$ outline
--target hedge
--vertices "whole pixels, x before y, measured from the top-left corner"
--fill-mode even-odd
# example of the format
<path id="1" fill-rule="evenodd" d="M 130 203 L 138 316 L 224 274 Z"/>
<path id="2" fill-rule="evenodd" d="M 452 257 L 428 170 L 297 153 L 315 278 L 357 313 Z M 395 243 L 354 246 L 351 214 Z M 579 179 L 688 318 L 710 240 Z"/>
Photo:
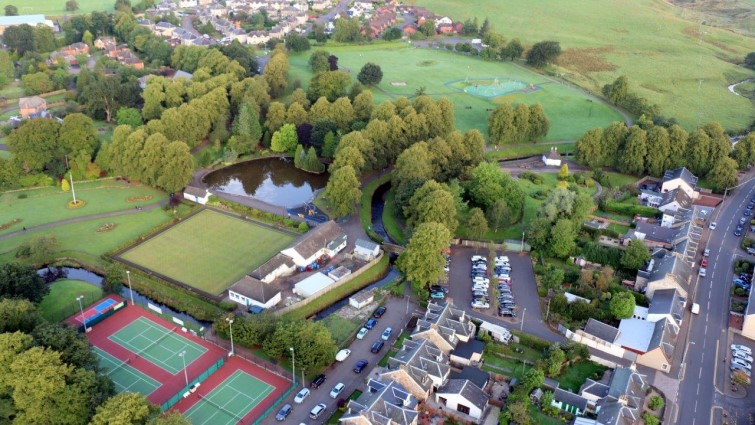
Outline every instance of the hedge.
<path id="1" fill-rule="evenodd" d="M 305 233 L 309 229 L 304 230 L 298 226 L 301 224 L 298 221 L 280 216 L 276 214 L 249 207 L 230 201 L 211 196 L 207 204 L 208 205 L 230 210 L 246 218 L 252 219 L 277 226 L 298 233 Z"/>
<path id="2" fill-rule="evenodd" d="M 625 204 L 613 202 L 606 202 L 603 206 L 603 210 L 607 212 L 611 212 L 619 214 L 634 216 L 637 215 L 645 217 L 656 217 L 660 214 L 658 210 L 654 208 L 637 205 Z"/>

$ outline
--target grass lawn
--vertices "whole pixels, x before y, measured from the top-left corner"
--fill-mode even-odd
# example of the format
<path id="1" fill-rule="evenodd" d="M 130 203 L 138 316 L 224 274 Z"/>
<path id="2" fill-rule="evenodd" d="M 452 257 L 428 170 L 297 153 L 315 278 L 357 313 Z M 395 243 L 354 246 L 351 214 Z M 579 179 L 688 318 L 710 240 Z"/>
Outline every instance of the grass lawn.
<path id="1" fill-rule="evenodd" d="M 362 323 L 361 321 L 351 320 L 341 317 L 336 314 L 331 314 L 320 322 L 330 331 L 330 332 L 338 347 L 342 347 L 356 332 L 357 328 L 361 327 Z"/>
<path id="2" fill-rule="evenodd" d="M 457 128 L 464 131 L 474 128 L 486 132 L 489 113 L 486 109 L 492 109 L 503 102 L 528 104 L 541 103 L 551 123 L 551 129 L 545 140 L 577 140 L 587 129 L 622 120 L 622 116 L 610 107 L 596 101 L 587 101 L 591 98 L 580 90 L 554 82 L 548 78 L 508 62 L 493 62 L 436 49 L 414 48 L 404 43 L 397 42 L 354 46 L 324 46 L 326 50 L 338 57 L 340 69 L 347 70 L 354 79 L 362 66 L 369 61 L 381 66 L 384 76 L 381 83 L 372 90 L 375 101 L 380 102 L 403 96 L 412 97 L 417 89 L 425 86 L 427 94 L 435 98 L 446 97 L 454 103 Z M 495 79 L 504 80 L 511 79 L 536 86 L 540 89 L 529 93 L 514 92 L 490 99 L 467 94 L 461 87 L 466 79 L 484 84 L 492 83 Z M 312 75 L 307 62 L 311 52 L 290 55 L 289 81 L 299 80 L 305 89 Z M 406 85 L 394 85 L 390 83 L 401 83 Z"/>
<path id="3" fill-rule="evenodd" d="M 594 375 L 601 375 L 607 368 L 603 366 L 588 360 L 579 360 L 561 373 L 561 375 L 555 378 L 560 384 L 560 388 L 574 392 L 577 392 L 586 379 L 594 377 Z"/>
<path id="4" fill-rule="evenodd" d="M 609 181 L 612 186 L 618 188 L 622 187 L 627 185 L 636 183 L 640 179 L 639 177 L 630 175 L 613 172 L 606 172 L 605 175 L 607 175 Z"/>
<path id="5" fill-rule="evenodd" d="M 613 223 L 610 223 L 607 228 L 616 232 L 621 235 L 627 234 L 626 233 L 630 230 L 630 226 L 621 225 Z"/>
<path id="6" fill-rule="evenodd" d="M 607 218 L 619 221 L 627 222 L 631 222 L 633 218 L 632 216 L 619 214 L 617 213 L 601 211 L 602 210 L 597 210 L 592 213 L 596 216 Z"/>
<path id="7" fill-rule="evenodd" d="M 4 97 L 7 99 L 12 99 L 19 98 L 24 96 L 24 90 L 20 83 L 13 82 L 5 86 L 0 92 L 0 96 Z M 3 8 L 5 5 L 6 1 L 3 1 Z"/>
<path id="8" fill-rule="evenodd" d="M 63 279 L 53 282 L 50 286 L 50 292 L 44 297 L 39 306 L 39 309 L 43 317 L 49 321 L 54 322 L 61 321 L 75 313 L 79 312 L 80 308 L 76 298 L 80 295 L 84 296 L 82 303 L 85 309 L 103 296 L 103 291 L 99 287 L 83 281 L 71 279 Z"/>
<path id="9" fill-rule="evenodd" d="M 79 9 L 74 12 L 69 12 L 65 10 L 65 1 L 55 0 L 34 0 L 34 2 L 22 2 L 11 0 L 0 0 L 0 9 L 8 5 L 16 5 L 18 8 L 19 15 L 41 14 L 57 16 L 90 13 L 94 11 L 101 11 L 112 12 L 114 7 L 114 2 L 95 0 L 77 0 Z"/>
<path id="10" fill-rule="evenodd" d="M 540 155 L 549 151 L 553 145 L 545 143 L 540 143 L 536 144 L 532 143 L 524 143 L 526 144 L 506 145 L 502 145 L 499 149 L 490 151 L 484 154 L 485 159 L 494 161 L 498 161 L 519 158 L 523 158 Z M 574 143 L 561 143 L 557 145 L 559 153 L 563 154 L 572 153 L 574 149 Z"/>
<path id="11" fill-rule="evenodd" d="M 402 332 L 399 336 L 396 341 L 393 345 L 393 347 L 397 349 L 401 349 L 403 346 L 403 342 L 407 339 L 411 339 L 411 334 L 410 334 L 406 332 Z"/>
<path id="12" fill-rule="evenodd" d="M 86 201 L 85 207 L 74 209 L 67 208 L 67 203 L 72 200 L 72 194 L 61 190 L 59 186 L 0 193 L 0 226 L 17 218 L 23 220 L 19 224 L 4 230 L 0 231 L 0 235 L 20 230 L 20 226 L 30 227 L 71 218 L 129 209 L 133 209 L 137 205 L 145 206 L 164 200 L 168 197 L 164 192 L 156 190 L 145 185 L 128 184 L 111 179 L 88 182 L 74 183 L 77 198 Z M 150 196 L 150 200 L 142 200 Z"/>
<path id="13" fill-rule="evenodd" d="M 522 363 L 522 361 L 508 358 L 504 358 L 491 354 L 485 354 L 483 359 L 484 363 L 481 369 L 507 376 L 521 379 L 523 376 L 531 367 L 530 365 Z"/>
<path id="14" fill-rule="evenodd" d="M 204 210 L 167 230 L 122 254 L 121 258 L 211 294 L 219 294 L 240 278 L 266 261 L 293 241 L 294 237 L 269 228 L 212 210 Z"/>
<path id="15" fill-rule="evenodd" d="M 1 150 L 0 151 L 0 158 L 5 159 L 10 159 L 12 155 L 11 154 L 9 151 Z"/>
<path id="16" fill-rule="evenodd" d="M 558 40 L 564 52 L 559 60 L 562 66 L 554 72 L 565 73 L 565 78 L 593 92 L 599 92 L 601 87 L 622 75 L 629 76 L 631 90 L 659 105 L 663 115 L 676 118 L 688 129 L 695 127 L 701 122 L 719 121 L 725 129 L 743 129 L 752 122 L 753 106 L 749 99 L 729 92 L 726 85 L 754 76 L 754 72 L 738 65 L 748 52 L 755 51 L 755 39 L 723 28 L 700 24 L 706 17 L 661 0 L 642 0 L 631 2 L 616 0 L 586 0 L 578 3 L 556 0 L 535 0 L 524 2 L 489 0 L 470 2 L 459 0 L 413 0 L 414 4 L 426 7 L 440 16 L 447 15 L 457 22 L 477 16 L 480 23 L 488 16 L 493 31 L 503 33 L 507 39 L 518 38 L 527 46 L 543 40 Z"/>
<path id="17" fill-rule="evenodd" d="M 562 425 L 568 422 L 560 419 L 548 416 L 543 413 L 538 407 L 534 405 L 529 405 L 529 411 L 533 422 L 539 425 Z"/>
<path id="18" fill-rule="evenodd" d="M 395 210 L 395 192 L 392 187 L 387 193 L 382 218 L 384 227 L 390 238 L 398 245 L 405 245 L 407 241 L 403 230 L 403 226 L 399 217 Z"/>

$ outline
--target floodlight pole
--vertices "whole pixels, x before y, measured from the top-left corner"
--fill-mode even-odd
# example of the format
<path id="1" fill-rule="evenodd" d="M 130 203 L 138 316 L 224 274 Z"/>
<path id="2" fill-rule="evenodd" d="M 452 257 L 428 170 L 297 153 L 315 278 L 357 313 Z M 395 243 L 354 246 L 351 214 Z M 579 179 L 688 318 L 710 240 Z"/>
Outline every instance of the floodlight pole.
<path id="1" fill-rule="evenodd" d="M 233 319 L 226 317 L 225 321 L 226 320 L 229 324 L 229 327 L 231 343 L 231 349 L 229 355 L 229 356 L 233 356 L 235 351 L 234 348 L 233 336 L 232 331 L 232 327 Z"/>
<path id="2" fill-rule="evenodd" d="M 291 351 L 292 361 L 292 374 L 293 378 L 292 380 L 292 384 L 295 388 L 295 377 L 296 379 L 295 372 L 295 351 L 293 347 L 289 347 L 290 353 Z"/>
<path id="3" fill-rule="evenodd" d="M 131 304 L 134 305 L 133 291 L 132 290 L 130 275 L 130 270 L 126 270 L 127 278 L 129 289 L 130 294 Z"/>
<path id="4" fill-rule="evenodd" d="M 84 316 L 83 307 L 82 301 L 84 297 L 83 295 L 79 295 L 76 299 L 78 302 L 80 306 L 81 315 L 84 326 L 85 334 L 87 330 L 86 321 L 86 317 Z"/>
<path id="5" fill-rule="evenodd" d="M 185 379 L 187 389 L 188 389 L 189 383 L 186 365 L 185 356 L 186 352 L 185 350 L 178 354 L 182 358 L 183 364 L 183 368 Z"/>
<path id="6" fill-rule="evenodd" d="M 75 194 L 75 190 L 73 181 L 72 176 L 72 171 L 69 171 L 69 178 L 70 180 L 72 193 L 73 197 L 73 201 L 74 205 L 77 203 Z"/>

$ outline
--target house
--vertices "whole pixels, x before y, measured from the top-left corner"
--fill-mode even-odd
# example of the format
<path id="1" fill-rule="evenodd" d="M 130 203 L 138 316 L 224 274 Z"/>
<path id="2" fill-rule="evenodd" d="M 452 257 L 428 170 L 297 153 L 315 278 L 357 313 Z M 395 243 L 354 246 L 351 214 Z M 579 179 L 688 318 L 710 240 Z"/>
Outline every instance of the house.
<path id="1" fill-rule="evenodd" d="M 744 318 L 742 330 L 742 335 L 750 339 L 755 340 L 755 296 L 752 294 L 755 294 L 755 290 L 751 290 L 749 295 L 748 302 L 746 309 L 744 313 Z"/>
<path id="2" fill-rule="evenodd" d="M 417 25 L 413 23 L 409 23 L 404 26 L 402 30 L 403 32 L 406 36 L 410 36 L 417 32 L 419 30 Z"/>
<path id="3" fill-rule="evenodd" d="M 459 342 L 465 342 L 475 337 L 476 331 L 476 327 L 464 310 L 456 308 L 452 303 L 438 303 L 430 302 L 428 306 L 424 317 L 419 318 L 417 322 L 416 329 L 412 335 L 413 339 L 427 339 L 442 350 L 447 355 L 454 349 Z"/>
<path id="4" fill-rule="evenodd" d="M 321 11 L 329 8 L 333 5 L 331 0 L 313 0 L 311 3 L 311 9 L 317 11 Z"/>
<path id="5" fill-rule="evenodd" d="M 363 239 L 357 239 L 355 242 L 355 246 L 353 254 L 357 258 L 364 261 L 371 261 L 379 255 L 380 251 L 380 246 L 372 241 L 368 241 Z"/>
<path id="6" fill-rule="evenodd" d="M 663 193 L 660 201 L 657 207 L 662 213 L 673 215 L 680 209 L 689 210 L 692 206 L 693 201 L 684 190 L 677 188 L 678 189 L 673 189 Z"/>
<path id="7" fill-rule="evenodd" d="M 636 363 L 669 373 L 673 356 L 674 346 L 679 330 L 678 325 L 665 318 L 655 323 L 636 319 L 625 319 L 621 321 L 619 328 L 619 336 L 615 343 L 625 349 L 638 354 Z"/>
<path id="8" fill-rule="evenodd" d="M 155 24 L 153 31 L 156 35 L 164 37 L 172 37 L 173 33 L 176 28 L 176 26 L 168 22 L 161 21 Z"/>
<path id="9" fill-rule="evenodd" d="M 680 326 L 683 317 L 686 299 L 682 297 L 678 290 L 674 288 L 664 289 L 656 290 L 648 309 L 646 319 L 650 322 L 657 322 L 664 319 L 668 319 L 673 325 Z"/>
<path id="10" fill-rule="evenodd" d="M 612 344 L 617 340 L 619 333 L 619 329 L 614 327 L 592 318 L 589 318 L 584 328 L 584 333 L 593 336 L 598 339 Z"/>
<path id="11" fill-rule="evenodd" d="M 71 55 L 73 56 L 82 54 L 87 55 L 89 54 L 90 50 L 87 44 L 80 42 L 78 42 L 64 47 L 58 50 L 62 55 Z"/>
<path id="12" fill-rule="evenodd" d="M 417 408 L 418 400 L 398 382 L 369 379 L 367 383 L 367 390 L 355 400 L 350 400 L 346 407 L 346 411 L 338 421 L 344 425 L 363 425 L 374 424 L 397 425 L 417 425 L 419 414 Z"/>
<path id="13" fill-rule="evenodd" d="M 281 301 L 281 293 L 278 289 L 250 276 L 244 276 L 228 289 L 228 295 L 231 301 L 238 303 L 247 307 L 255 306 L 266 309 L 272 308 Z"/>
<path id="14" fill-rule="evenodd" d="M 435 395 L 435 401 L 439 404 L 446 407 L 445 411 L 456 411 L 474 419 L 476 423 L 480 423 L 489 401 L 489 397 L 485 392 L 470 381 L 465 379 L 450 379 L 444 386 L 438 389 Z"/>
<path id="15" fill-rule="evenodd" d="M 47 104 L 44 98 L 37 96 L 33 96 L 27 97 L 20 98 L 18 102 L 21 119 L 30 118 L 36 118 L 45 116 L 47 112 Z"/>
<path id="16" fill-rule="evenodd" d="M 587 400 L 587 405 L 585 410 L 590 413 L 595 413 L 596 411 L 598 402 L 608 395 L 609 387 L 607 384 L 593 380 L 588 378 L 580 388 L 579 393 L 581 397 Z"/>
<path id="17" fill-rule="evenodd" d="M 443 23 L 436 25 L 436 29 L 439 34 L 449 34 L 453 33 L 453 28 L 454 30 L 453 24 L 447 23 Z"/>
<path id="18" fill-rule="evenodd" d="M 362 291 L 354 295 L 349 298 L 349 305 L 357 309 L 361 309 L 372 303 L 374 300 L 374 292 L 369 290 L 367 291 Z"/>
<path id="19" fill-rule="evenodd" d="M 470 381 L 479 388 L 484 390 L 487 386 L 490 380 L 490 376 L 487 372 L 475 367 L 467 366 L 463 366 L 459 372 L 452 370 L 449 376 L 449 379 L 461 379 Z"/>
<path id="20" fill-rule="evenodd" d="M 661 185 L 661 193 L 665 193 L 675 189 L 682 189 L 688 196 L 688 197 L 694 200 L 699 198 L 700 194 L 697 187 L 698 178 L 684 167 L 673 170 L 666 170 L 663 177 Z"/>
<path id="21" fill-rule="evenodd" d="M 553 397 L 551 401 L 551 406 L 555 407 L 570 413 L 576 416 L 580 416 L 588 411 L 589 400 L 577 394 L 558 388 L 553 393 Z"/>
<path id="22" fill-rule="evenodd" d="M 403 341 L 403 346 L 394 357 L 388 359 L 387 370 L 380 374 L 381 380 L 390 380 L 398 382 L 418 400 L 423 401 L 428 399 L 432 391 L 442 386 L 448 379 L 451 369 L 448 363 L 448 357 L 436 346 L 431 342 L 425 339 L 414 339 L 414 334 L 411 340 L 407 339 Z"/>
<path id="23" fill-rule="evenodd" d="M 333 257 L 347 246 L 347 236 L 339 226 L 332 220 L 329 222 L 319 225 L 291 247 L 281 251 L 281 253 L 290 257 L 297 267 L 305 267 L 314 263 L 323 256 Z"/>
<path id="24" fill-rule="evenodd" d="M 639 425 L 646 392 L 649 386 L 646 376 L 638 373 L 634 367 L 626 368 L 622 367 L 615 369 L 611 378 L 607 395 L 598 404 L 597 423 L 601 425 Z"/>
<path id="25" fill-rule="evenodd" d="M 638 290 L 644 290 L 647 297 L 652 299 L 656 290 L 665 289 L 678 289 L 680 297 L 687 298 L 692 272 L 690 265 L 677 253 L 669 253 L 665 250 L 661 250 L 654 254 L 650 261 L 646 270 L 639 270 L 637 276 L 637 282 L 636 286 Z"/>
<path id="26" fill-rule="evenodd" d="M 278 253 L 266 262 L 261 265 L 250 274 L 251 277 L 258 279 L 266 283 L 270 283 L 277 278 L 290 275 L 296 270 L 296 266 L 291 258 L 281 253 Z"/>
<path id="27" fill-rule="evenodd" d="M 52 20 L 45 19 L 45 15 L 38 14 L 36 15 L 3 16 L 0 16 L 0 36 L 4 33 L 5 29 L 9 27 L 23 25 L 25 24 L 34 27 L 41 24 L 46 25 L 52 28 L 56 28 Z"/>
<path id="28" fill-rule="evenodd" d="M 187 186 L 183 192 L 183 197 L 191 201 L 204 205 L 207 203 L 211 194 L 208 190 L 204 188 L 200 188 L 193 186 Z"/>
<path id="29" fill-rule="evenodd" d="M 117 43 L 114 37 L 98 37 L 93 43 L 94 47 L 101 50 L 116 48 L 115 47 Z"/>
<path id="30" fill-rule="evenodd" d="M 553 146 L 548 153 L 542 155 L 542 159 L 543 163 L 547 166 L 553 166 L 560 167 L 562 162 L 561 157 L 558 153 L 557 147 Z"/>
<path id="31" fill-rule="evenodd" d="M 476 339 L 471 339 L 468 341 L 459 343 L 456 347 L 450 354 L 450 361 L 455 364 L 468 366 L 470 365 L 479 364 L 482 360 L 482 355 L 486 344 Z"/>

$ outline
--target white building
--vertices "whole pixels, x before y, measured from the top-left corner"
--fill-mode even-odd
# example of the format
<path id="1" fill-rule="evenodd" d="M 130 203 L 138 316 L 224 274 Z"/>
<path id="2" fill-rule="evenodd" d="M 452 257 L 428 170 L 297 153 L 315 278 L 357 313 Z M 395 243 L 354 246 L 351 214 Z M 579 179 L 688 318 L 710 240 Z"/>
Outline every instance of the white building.
<path id="1" fill-rule="evenodd" d="M 557 151 L 557 147 L 551 147 L 550 151 L 542 156 L 542 160 L 546 166 L 553 166 L 560 167 L 562 162 L 561 157 Z"/>
<path id="2" fill-rule="evenodd" d="M 485 410 L 488 406 L 489 396 L 469 380 L 461 379 L 450 379 L 447 384 L 437 390 L 435 396 L 436 402 L 448 408 L 476 419 L 479 423 Z"/>
<path id="3" fill-rule="evenodd" d="M 204 205 L 208 202 L 209 198 L 211 195 L 208 190 L 192 186 L 188 186 L 183 190 L 183 195 L 185 199 Z"/>
<path id="4" fill-rule="evenodd" d="M 686 192 L 687 196 L 692 199 L 697 199 L 700 195 L 697 189 L 698 178 L 687 169 L 684 167 L 673 170 L 666 170 L 663 179 L 660 192 L 665 193 L 675 189 L 680 189 Z"/>
<path id="5" fill-rule="evenodd" d="M 233 301 L 247 307 L 255 306 L 268 309 L 278 304 L 281 300 L 281 292 L 277 289 L 259 280 L 249 276 L 245 276 L 230 287 L 228 291 L 229 298 Z"/>
<path id="6" fill-rule="evenodd" d="M 298 295 L 304 298 L 307 298 L 318 292 L 327 288 L 336 281 L 320 272 L 317 272 L 295 284 L 293 292 Z"/>
<path id="7" fill-rule="evenodd" d="M 291 258 L 294 263 L 299 267 L 305 267 L 314 263 L 323 256 L 333 257 L 347 246 L 347 236 L 339 226 L 333 220 L 318 226 L 293 246 L 289 248 L 282 250 L 281 253 Z"/>
<path id="8" fill-rule="evenodd" d="M 370 261 L 378 256 L 380 252 L 380 246 L 373 242 L 362 239 L 358 239 L 355 241 L 354 256 L 364 261 Z"/>

